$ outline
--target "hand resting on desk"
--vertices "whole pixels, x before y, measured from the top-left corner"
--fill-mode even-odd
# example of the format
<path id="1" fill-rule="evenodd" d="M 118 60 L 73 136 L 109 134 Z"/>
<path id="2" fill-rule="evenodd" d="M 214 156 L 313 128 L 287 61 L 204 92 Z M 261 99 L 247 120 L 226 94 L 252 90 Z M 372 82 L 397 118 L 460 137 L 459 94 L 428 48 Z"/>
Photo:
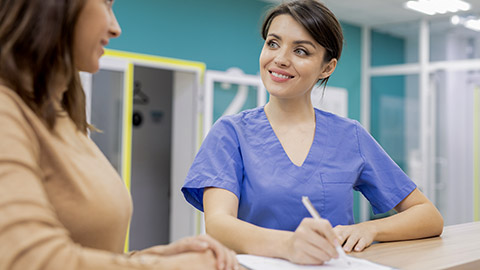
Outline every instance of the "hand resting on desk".
<path id="1" fill-rule="evenodd" d="M 235 253 L 222 245 L 218 241 L 207 235 L 201 235 L 194 237 L 187 237 L 167 245 L 160 245 L 134 252 L 131 256 L 146 255 L 156 255 L 165 256 L 163 259 L 167 265 L 177 266 L 184 265 L 189 269 L 193 264 L 197 267 L 204 266 L 210 266 L 204 269 L 216 269 L 220 270 L 229 269 L 238 269 L 238 264 Z"/>
<path id="2" fill-rule="evenodd" d="M 342 245 L 345 252 L 350 252 L 354 251 L 359 252 L 370 246 L 374 239 L 374 235 L 376 234 L 372 231 L 372 227 L 367 225 L 368 224 L 364 223 L 357 224 L 346 226 L 339 225 L 333 228 L 333 230 L 339 238 L 339 241 Z"/>

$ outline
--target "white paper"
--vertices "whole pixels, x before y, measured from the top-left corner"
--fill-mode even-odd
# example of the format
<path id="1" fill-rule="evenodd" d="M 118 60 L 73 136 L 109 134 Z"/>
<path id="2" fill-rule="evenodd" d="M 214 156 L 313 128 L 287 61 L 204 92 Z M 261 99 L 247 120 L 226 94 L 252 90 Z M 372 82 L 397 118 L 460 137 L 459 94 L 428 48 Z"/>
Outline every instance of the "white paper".
<path id="1" fill-rule="evenodd" d="M 248 269 L 255 270 L 312 270 L 339 269 L 372 270 L 380 270 L 395 269 L 393 268 L 373 263 L 367 260 L 357 258 L 349 256 L 348 257 L 350 265 L 346 265 L 345 262 L 339 259 L 333 259 L 327 262 L 322 265 L 298 265 L 282 259 L 250 255 L 241 254 L 236 256 L 240 264 L 241 264 Z"/>

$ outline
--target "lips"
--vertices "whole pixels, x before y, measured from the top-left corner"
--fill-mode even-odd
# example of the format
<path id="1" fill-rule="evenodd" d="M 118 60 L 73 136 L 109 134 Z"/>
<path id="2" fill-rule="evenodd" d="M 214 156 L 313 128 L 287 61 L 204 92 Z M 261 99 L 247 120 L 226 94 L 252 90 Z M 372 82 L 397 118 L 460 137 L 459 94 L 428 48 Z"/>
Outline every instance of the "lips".
<path id="1" fill-rule="evenodd" d="M 289 80 L 295 77 L 283 71 L 275 70 L 269 70 L 270 75 L 273 81 L 278 82 L 284 82 Z"/>
<path id="2" fill-rule="evenodd" d="M 109 41 L 107 40 L 101 40 L 100 45 L 101 43 L 101 48 L 100 52 L 101 50 L 101 54 L 102 56 L 105 52 L 105 49 L 104 48 L 108 45 Z"/>

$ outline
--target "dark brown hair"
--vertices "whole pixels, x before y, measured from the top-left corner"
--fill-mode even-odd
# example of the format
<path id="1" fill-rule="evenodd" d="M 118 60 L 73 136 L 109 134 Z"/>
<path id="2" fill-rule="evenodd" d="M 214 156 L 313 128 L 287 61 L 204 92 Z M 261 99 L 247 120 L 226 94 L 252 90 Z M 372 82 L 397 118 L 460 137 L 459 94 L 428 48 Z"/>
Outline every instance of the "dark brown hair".
<path id="1" fill-rule="evenodd" d="M 284 3 L 277 6 L 268 12 L 263 23 L 261 33 L 264 40 L 266 39 L 271 24 L 274 18 L 280 15 L 286 14 L 291 16 L 306 29 L 316 42 L 326 49 L 326 53 L 323 61 L 327 62 L 334 58 L 338 61 L 340 58 L 344 41 L 342 29 L 340 24 L 333 13 L 324 5 L 318 1 L 314 0 L 297 0 Z M 320 84 L 326 85 L 329 77 L 322 79 Z"/>
<path id="2" fill-rule="evenodd" d="M 85 102 L 85 96 L 80 81 L 79 74 L 75 67 L 73 56 L 74 32 L 75 26 L 81 10 L 85 4 L 85 0 L 0 0 L 0 77 L 5 84 L 19 95 L 22 99 L 47 125 L 51 131 L 54 127 L 58 113 L 54 106 L 59 79 L 66 80 L 67 88 L 61 101 L 63 107 L 81 132 L 86 133 L 89 126 L 86 121 Z"/>

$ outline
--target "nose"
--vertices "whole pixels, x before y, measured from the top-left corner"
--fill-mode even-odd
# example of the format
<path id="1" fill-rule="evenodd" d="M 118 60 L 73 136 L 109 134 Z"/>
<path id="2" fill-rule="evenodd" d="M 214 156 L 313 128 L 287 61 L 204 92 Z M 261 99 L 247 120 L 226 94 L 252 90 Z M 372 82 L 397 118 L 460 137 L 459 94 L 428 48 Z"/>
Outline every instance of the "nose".
<path id="1" fill-rule="evenodd" d="M 121 28 L 116 18 L 116 17 L 112 11 L 112 18 L 109 29 L 109 33 L 112 38 L 115 38 L 120 36 L 121 34 Z"/>
<path id="2" fill-rule="evenodd" d="M 286 50 L 277 50 L 278 54 L 275 56 L 274 63 L 278 66 L 283 67 L 287 67 L 290 65 L 290 61 L 287 54 Z"/>

